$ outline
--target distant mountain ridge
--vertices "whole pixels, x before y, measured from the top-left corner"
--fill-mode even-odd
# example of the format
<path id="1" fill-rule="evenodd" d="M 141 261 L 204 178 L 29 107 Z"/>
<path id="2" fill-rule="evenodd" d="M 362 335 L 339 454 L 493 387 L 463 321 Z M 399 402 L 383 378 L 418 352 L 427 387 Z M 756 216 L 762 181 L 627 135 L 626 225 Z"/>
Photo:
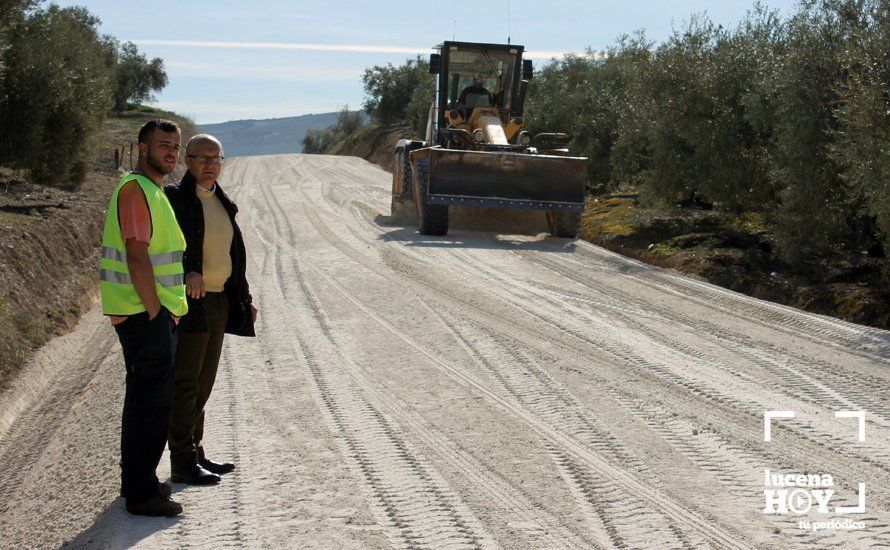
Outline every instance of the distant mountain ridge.
<path id="1" fill-rule="evenodd" d="M 212 134 L 222 142 L 225 156 L 231 157 L 291 153 L 298 153 L 302 151 L 301 142 L 308 129 L 322 129 L 337 122 L 338 112 L 312 114 L 290 117 L 255 120 L 254 119 L 230 121 L 222 123 L 198 125 L 202 132 Z"/>

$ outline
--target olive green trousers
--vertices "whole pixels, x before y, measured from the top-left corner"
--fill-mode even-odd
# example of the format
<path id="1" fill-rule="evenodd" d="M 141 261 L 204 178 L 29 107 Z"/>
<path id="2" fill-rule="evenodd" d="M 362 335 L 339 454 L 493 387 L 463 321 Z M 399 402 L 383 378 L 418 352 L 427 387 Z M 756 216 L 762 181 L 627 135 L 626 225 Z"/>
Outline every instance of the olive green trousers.
<path id="1" fill-rule="evenodd" d="M 168 441 L 172 473 L 183 473 L 195 466 L 204 456 L 203 442 L 205 413 L 204 408 L 209 398 L 216 378 L 229 308 L 227 296 L 224 292 L 215 293 L 207 292 L 203 301 L 203 310 L 207 323 L 207 332 L 187 332 L 187 328 L 177 331 L 178 341 L 175 359 L 173 411 Z"/>

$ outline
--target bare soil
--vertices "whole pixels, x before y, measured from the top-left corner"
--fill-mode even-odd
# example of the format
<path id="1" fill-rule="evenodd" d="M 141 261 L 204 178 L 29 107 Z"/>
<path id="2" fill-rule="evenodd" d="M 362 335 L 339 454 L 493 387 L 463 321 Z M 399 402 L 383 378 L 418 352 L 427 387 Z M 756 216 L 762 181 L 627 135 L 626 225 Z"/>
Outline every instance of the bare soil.
<path id="1" fill-rule="evenodd" d="M 370 125 L 345 138 L 342 142 L 335 144 L 327 154 L 356 156 L 364 159 L 388 171 L 392 171 L 393 153 L 396 143 L 400 139 L 414 137 L 414 130 L 406 126 L 379 127 L 374 125 Z"/>
<path id="2" fill-rule="evenodd" d="M 0 167 L 0 388 L 8 382 L 10 375 L 21 367 L 36 349 L 51 338 L 72 328 L 80 316 L 92 303 L 97 283 L 98 249 L 109 196 L 120 176 L 114 158 L 114 148 L 124 148 L 123 167 L 130 167 L 129 143 L 135 142 L 138 129 L 144 121 L 159 116 L 176 119 L 183 128 L 183 138 L 187 139 L 197 131 L 192 122 L 170 113 L 133 111 L 107 120 L 95 144 L 95 159 L 84 183 L 77 189 L 35 184 L 22 172 Z M 171 177 L 182 175 L 182 166 Z"/>

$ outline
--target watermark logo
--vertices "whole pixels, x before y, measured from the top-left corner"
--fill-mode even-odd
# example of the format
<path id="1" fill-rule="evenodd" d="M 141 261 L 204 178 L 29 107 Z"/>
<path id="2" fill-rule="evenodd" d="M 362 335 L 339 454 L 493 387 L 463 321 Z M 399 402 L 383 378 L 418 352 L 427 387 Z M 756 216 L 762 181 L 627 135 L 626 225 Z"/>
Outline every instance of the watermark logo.
<path id="1" fill-rule="evenodd" d="M 802 516 L 814 511 L 818 514 L 865 514 L 865 483 L 858 483 L 857 506 L 832 506 L 832 499 L 837 495 L 833 475 L 825 473 L 811 474 L 775 472 L 765 468 L 764 475 L 764 514 L 780 515 L 793 514 Z M 814 531 L 826 529 L 864 529 L 864 523 L 850 520 L 834 520 L 822 522 L 799 521 L 799 527 Z M 764 442 L 772 442 L 772 425 L 775 420 L 795 418 L 795 411 L 775 410 L 766 410 L 764 414 Z M 865 411 L 835 411 L 835 418 L 853 418 L 859 421 L 857 439 L 861 442 L 865 440 Z"/>

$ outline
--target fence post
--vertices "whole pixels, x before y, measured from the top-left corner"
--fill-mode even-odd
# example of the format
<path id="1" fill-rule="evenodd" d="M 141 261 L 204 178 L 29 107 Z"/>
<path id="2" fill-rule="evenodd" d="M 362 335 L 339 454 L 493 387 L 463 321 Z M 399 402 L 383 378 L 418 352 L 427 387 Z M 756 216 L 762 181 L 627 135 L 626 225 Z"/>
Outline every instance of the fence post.
<path id="1" fill-rule="evenodd" d="M 118 169 L 120 166 L 120 161 L 119 163 L 120 157 L 120 153 L 117 148 L 116 146 L 114 149 L 114 157 L 115 169 Z"/>
<path id="2" fill-rule="evenodd" d="M 130 170 L 132 170 L 134 166 L 133 163 L 133 144 L 134 143 L 130 142 L 129 154 L 129 158 Z"/>

